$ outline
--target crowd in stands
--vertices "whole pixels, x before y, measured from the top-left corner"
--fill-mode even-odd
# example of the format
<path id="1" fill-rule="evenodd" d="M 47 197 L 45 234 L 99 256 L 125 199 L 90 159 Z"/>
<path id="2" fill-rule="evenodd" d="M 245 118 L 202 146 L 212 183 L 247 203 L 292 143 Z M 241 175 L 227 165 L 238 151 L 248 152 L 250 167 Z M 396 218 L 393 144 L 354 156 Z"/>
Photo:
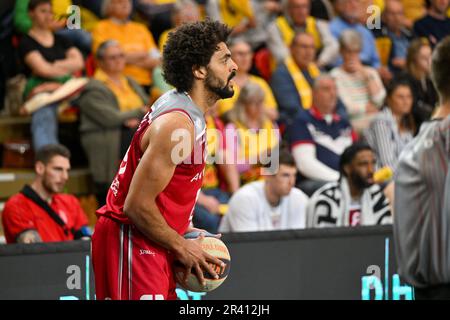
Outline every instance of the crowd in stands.
<path id="1" fill-rule="evenodd" d="M 211 232 L 231 232 L 388 224 L 392 222 L 389 179 L 375 180 L 377 170 L 389 170 L 394 173 L 400 153 L 419 131 L 422 123 L 431 119 L 438 100 L 430 75 L 431 55 L 436 44 L 450 34 L 450 0 L 120 0 L 72 1 L 40 0 L 6 1 L 0 12 L 0 116 L 30 117 L 30 138 L 35 152 L 61 143 L 58 133 L 59 119 L 68 105 L 77 110 L 77 134 L 88 164 L 98 205 L 104 205 L 106 194 L 140 120 L 150 109 L 152 103 L 171 88 L 165 81 L 161 69 L 164 45 L 171 30 L 182 24 L 209 18 L 221 21 L 234 28 L 228 46 L 237 67 L 233 97 L 219 102 L 205 114 L 208 131 L 208 159 L 214 159 L 205 168 L 203 187 L 194 210 L 193 225 Z M 16 195 L 7 202 L 3 220 L 8 242 L 33 242 L 21 238 L 47 241 L 46 233 L 21 235 L 14 223 L 24 225 L 26 221 L 12 215 L 13 208 L 22 206 Z M 52 163 L 53 154 L 37 161 L 34 169 L 41 177 Z M 16 113 L 4 103 L 14 93 L 22 97 Z M 10 84 L 22 73 L 27 78 L 18 93 L 13 91 Z M 57 195 L 63 188 L 55 188 L 54 194 L 45 194 L 51 207 L 58 209 Z M 71 87 L 69 80 L 84 79 L 83 85 Z M 56 156 L 67 160 L 69 156 L 57 147 Z M 32 186 L 39 197 L 43 195 L 36 182 Z M 273 169 L 274 157 L 279 159 L 278 171 Z M 78 229 L 87 222 L 82 218 L 75 224 Z M 66 235 L 60 239 L 74 238 Z"/>

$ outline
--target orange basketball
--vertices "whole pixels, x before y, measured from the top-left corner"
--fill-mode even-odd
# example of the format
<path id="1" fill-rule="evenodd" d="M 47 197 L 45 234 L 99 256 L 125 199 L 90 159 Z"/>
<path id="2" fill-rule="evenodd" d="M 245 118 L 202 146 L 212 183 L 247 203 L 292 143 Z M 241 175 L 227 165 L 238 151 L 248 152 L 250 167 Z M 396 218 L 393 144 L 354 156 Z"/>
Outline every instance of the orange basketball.
<path id="1" fill-rule="evenodd" d="M 209 292 L 219 287 L 225 280 L 229 274 L 231 259 L 228 249 L 224 243 L 219 239 L 212 237 L 205 237 L 202 242 L 201 245 L 204 251 L 217 258 L 225 263 L 225 267 L 221 267 L 215 264 L 212 265 L 219 277 L 218 279 L 213 278 L 206 270 L 203 274 L 206 282 L 204 286 L 199 283 L 196 275 L 191 273 L 188 278 L 187 283 L 183 283 L 182 280 L 184 275 L 184 271 L 182 267 L 176 266 L 174 269 L 176 280 L 179 285 L 185 289 L 195 292 Z"/>

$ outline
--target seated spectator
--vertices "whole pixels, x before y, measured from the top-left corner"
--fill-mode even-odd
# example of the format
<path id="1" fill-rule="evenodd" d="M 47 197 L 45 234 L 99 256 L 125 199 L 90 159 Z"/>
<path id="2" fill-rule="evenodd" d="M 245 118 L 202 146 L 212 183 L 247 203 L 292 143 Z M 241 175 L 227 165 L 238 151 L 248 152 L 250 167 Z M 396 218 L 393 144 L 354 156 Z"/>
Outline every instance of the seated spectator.
<path id="1" fill-rule="evenodd" d="M 282 11 L 282 6 L 281 1 L 277 0 L 250 0 L 251 5 L 254 15 L 254 25 L 238 35 L 238 37 L 242 38 L 251 46 L 253 51 L 256 52 L 260 49 L 265 48 L 267 43 L 268 37 L 267 27 L 273 20 L 277 18 Z"/>
<path id="2" fill-rule="evenodd" d="M 358 133 L 367 128 L 372 117 L 376 114 L 383 103 L 386 93 L 382 82 L 377 72 L 374 68 L 364 65 L 360 59 L 360 52 L 363 44 L 359 33 L 353 30 L 345 30 L 341 35 L 339 40 L 343 62 L 341 66 L 335 68 L 331 71 L 331 75 L 335 78 L 339 97 L 345 106 L 350 118 L 351 125 Z"/>
<path id="3" fill-rule="evenodd" d="M 233 109 L 228 112 L 226 116 L 230 121 L 226 127 L 226 145 L 233 162 L 237 164 L 237 168 L 240 175 L 241 184 L 243 184 L 260 179 L 261 165 L 264 165 L 270 155 L 272 149 L 278 147 L 280 139 L 276 123 L 270 120 L 264 112 L 264 100 L 265 98 L 263 88 L 252 82 L 248 82 L 241 90 L 239 96 Z M 230 163 L 227 158 L 227 163 Z"/>
<path id="4" fill-rule="evenodd" d="M 7 0 L 2 2 L 0 9 L 0 24 L 1 28 L 0 39 L 0 65 L 0 102 L 0 115 L 4 115 L 13 114 L 18 105 L 20 105 L 21 98 L 20 97 L 22 93 L 21 90 L 15 90 L 11 88 L 11 83 L 20 83 L 13 80 L 23 77 L 18 74 L 20 66 L 17 63 L 16 49 L 13 44 L 14 34 L 14 27 L 11 18 L 14 6 L 15 6 L 15 0 Z M 17 97 L 14 99 L 11 97 L 13 96 Z M 18 101 L 15 103 L 11 102 L 13 101 Z"/>
<path id="5" fill-rule="evenodd" d="M 130 76 L 141 85 L 145 87 L 148 94 L 152 80 L 151 74 L 153 69 L 160 64 L 160 59 L 161 55 L 156 45 L 152 35 L 148 30 L 145 25 L 128 20 L 132 9 L 131 0 L 105 0 L 104 6 L 107 19 L 99 21 L 92 32 L 93 40 L 93 52 L 95 53 L 99 45 L 103 42 L 107 40 L 113 39 L 118 41 L 125 52 L 126 66 L 124 71 L 125 75 Z"/>
<path id="6" fill-rule="evenodd" d="M 300 174 L 300 180 L 297 186 L 309 196 L 316 190 L 329 181 L 336 181 L 339 177 L 339 160 L 342 152 L 347 147 L 356 139 L 348 120 L 342 118 L 336 114 L 337 97 L 335 80 L 330 76 L 324 73 L 316 79 L 313 89 L 313 106 L 308 112 L 300 113 L 288 127 L 286 132 L 288 140 Z"/>
<path id="7" fill-rule="evenodd" d="M 416 130 L 414 119 L 411 112 L 413 103 L 412 92 L 409 82 L 406 80 L 393 80 L 388 88 L 386 101 L 387 105 L 375 116 L 365 134 L 365 139 L 375 153 L 377 161 L 377 168 L 389 167 L 394 172 L 400 154 L 403 149 L 414 137 Z"/>
<path id="8" fill-rule="evenodd" d="M 404 26 L 405 17 L 404 14 L 403 6 L 400 0 L 388 0 L 386 3 L 385 9 L 382 14 L 382 24 L 381 29 L 375 28 L 373 31 L 382 66 L 387 66 L 392 75 L 385 79 L 385 82 L 389 82 L 393 75 L 397 75 L 405 69 L 406 65 L 406 59 L 408 48 L 413 36 L 412 32 Z"/>
<path id="9" fill-rule="evenodd" d="M 246 32 L 256 26 L 255 13 L 252 5 L 252 1 L 248 0 L 208 0 L 205 7 L 207 16 L 214 20 L 220 21 L 233 29 L 232 35 L 237 36 L 239 35 L 244 36 Z"/>
<path id="10" fill-rule="evenodd" d="M 67 10 L 72 4 L 72 0 L 51 0 L 54 15 L 51 25 L 51 30 L 57 35 L 68 39 L 72 43 L 86 56 L 91 52 L 92 38 L 90 33 L 80 28 L 73 28 L 69 29 L 67 26 L 68 21 L 67 18 Z M 28 34 L 32 26 L 32 22 L 28 14 L 28 9 L 30 0 L 17 0 L 14 9 L 14 23 L 16 30 L 24 34 Z M 81 17 L 79 21 L 83 21 Z"/>
<path id="11" fill-rule="evenodd" d="M 77 198 L 72 195 L 62 193 L 69 177 L 70 165 L 70 151 L 62 145 L 47 145 L 39 150 L 36 154 L 35 163 L 35 170 L 36 176 L 31 184 L 24 187 L 20 193 L 13 196 L 6 202 L 2 215 L 3 228 L 7 243 L 25 243 L 48 242 L 65 241 L 77 239 L 90 235 L 87 218 Z"/>
<path id="12" fill-rule="evenodd" d="M 427 40 L 423 39 L 415 39 L 411 44 L 407 55 L 406 72 L 405 76 L 409 79 L 412 89 L 414 101 L 412 110 L 417 127 L 419 129 L 422 123 L 430 119 L 437 103 L 438 103 L 438 96 L 430 77 L 431 75 L 431 61 L 432 49 Z"/>
<path id="13" fill-rule="evenodd" d="M 208 110 L 205 116 L 207 131 L 207 145 L 208 159 L 205 166 L 202 188 L 195 206 L 193 220 L 193 225 L 197 228 L 204 229 L 211 233 L 216 234 L 223 214 L 225 213 L 222 208 L 228 203 L 230 196 L 238 189 L 240 184 L 238 171 L 235 163 L 226 163 L 226 154 L 227 150 L 226 145 L 224 124 L 217 115 L 217 104 L 215 107 Z"/>
<path id="14" fill-rule="evenodd" d="M 82 70 L 84 66 L 83 58 L 79 50 L 70 43 L 67 39 L 52 33 L 51 28 L 53 21 L 52 8 L 50 0 L 30 0 L 28 10 L 29 15 L 32 22 L 32 26 L 27 34 L 22 36 L 19 46 L 19 54 L 26 68 L 26 73 L 28 77 L 24 92 L 24 97 L 26 100 L 39 93 L 52 91 L 71 78 L 73 73 Z M 31 125 L 31 130 L 34 150 L 38 150 L 41 147 L 47 144 L 56 144 L 58 141 L 58 133 L 57 104 L 50 104 L 36 111 L 32 114 Z"/>
<path id="15" fill-rule="evenodd" d="M 334 18 L 335 14 L 332 2 L 332 0 L 311 0 L 311 15 L 316 18 L 324 20 L 329 21 Z"/>
<path id="16" fill-rule="evenodd" d="M 195 22 L 200 20 L 200 10 L 197 3 L 191 0 L 179 0 L 175 2 L 175 3 L 171 12 L 171 17 L 173 28 L 164 31 L 161 35 L 159 39 L 158 44 L 160 52 L 163 52 L 163 48 L 168 38 L 168 34 L 172 31 L 177 27 L 185 23 Z"/>
<path id="17" fill-rule="evenodd" d="M 390 205 L 379 185 L 373 183 L 373 175 L 376 161 L 375 154 L 369 146 L 361 143 L 356 143 L 345 150 L 341 156 L 340 165 L 340 179 L 335 182 L 331 182 L 325 185 L 314 193 L 310 199 L 307 210 L 307 227 L 311 228 L 361 226 L 392 224 L 392 218 Z"/>
<path id="18" fill-rule="evenodd" d="M 305 217 L 308 198 L 303 192 L 295 187 L 296 171 L 295 162 L 292 156 L 286 151 L 281 151 L 279 155 L 279 165 L 276 171 L 271 168 L 265 168 L 267 175 L 264 181 L 259 181 L 253 182 L 244 186 L 233 195 L 229 203 L 229 209 L 227 213 L 223 218 L 219 228 L 219 232 L 242 232 L 265 231 L 293 229 L 301 229 L 305 227 Z"/>
<path id="19" fill-rule="evenodd" d="M 124 76 L 125 60 L 125 54 L 117 41 L 109 40 L 100 44 L 96 53 L 98 68 L 94 75 L 76 102 L 80 109 L 80 129 L 82 145 L 88 158 L 90 170 L 95 186 L 95 192 L 100 205 L 104 204 L 107 192 L 120 164 L 120 160 L 124 155 L 131 141 L 133 135 L 148 108 L 144 105 L 148 102 L 148 96 L 138 84 L 132 78 Z"/>
<path id="20" fill-rule="evenodd" d="M 402 3 L 405 11 L 405 25 L 408 29 L 412 30 L 415 22 L 416 21 L 422 18 L 426 13 L 426 6 L 425 4 L 427 0 L 401 0 Z"/>
<path id="21" fill-rule="evenodd" d="M 102 5 L 104 1 L 80 0 L 76 0 L 77 5 L 80 6 L 81 12 L 81 16 L 82 26 L 85 31 L 91 32 L 93 28 L 102 16 Z"/>
<path id="22" fill-rule="evenodd" d="M 171 17 L 173 9 L 177 0 L 132 0 L 133 5 L 133 9 L 132 15 L 138 16 L 140 20 L 144 20 L 145 24 L 151 27 L 151 32 L 155 40 L 159 39 L 159 38 L 164 31 L 171 28 L 172 24 Z"/>
<path id="23" fill-rule="evenodd" d="M 361 16 L 364 12 L 361 0 L 335 0 L 335 6 L 338 16 L 333 19 L 330 23 L 330 29 L 335 38 L 340 39 L 342 32 L 348 29 L 351 29 L 359 33 L 361 37 L 360 59 L 363 64 L 377 69 L 381 66 L 378 54 L 376 49 L 374 36 L 372 34 L 364 25 L 360 23 Z M 338 65 L 342 64 L 342 59 L 338 59 L 337 64 Z"/>
<path id="24" fill-rule="evenodd" d="M 92 30 L 101 18 L 101 9 L 103 1 L 77 0 L 73 4 L 79 8 L 80 12 L 80 16 L 81 28 L 86 31 L 90 34 L 90 38 L 91 44 L 89 50 L 93 49 L 92 48 L 92 36 L 91 34 Z M 66 9 L 67 11 L 67 6 Z"/>
<path id="25" fill-rule="evenodd" d="M 311 4 L 311 0 L 288 0 L 285 2 L 284 15 L 280 16 L 267 27 L 268 37 L 267 46 L 278 63 L 283 63 L 286 58 L 290 54 L 289 47 L 296 33 L 303 32 L 311 34 L 313 38 L 316 51 L 318 55 L 317 60 L 317 65 L 321 68 L 334 63 L 338 56 L 339 52 L 339 48 L 338 43 L 331 33 L 329 27 L 328 22 L 314 17 L 310 15 Z"/>
<path id="26" fill-rule="evenodd" d="M 305 32 L 295 35 L 290 46 L 290 55 L 287 56 L 284 63 L 280 63 L 272 75 L 270 82 L 271 87 L 276 99 L 279 108 L 280 122 L 287 123 L 302 110 L 307 110 L 311 107 L 312 99 L 312 93 L 311 86 L 314 79 L 321 73 L 315 62 L 315 53 L 316 51 L 313 36 Z"/>
<path id="27" fill-rule="evenodd" d="M 433 48 L 441 39 L 450 34 L 450 19 L 447 15 L 447 9 L 448 11 L 450 0 L 430 0 L 429 3 L 428 13 L 422 18 L 418 20 L 414 24 L 414 31 L 417 37 L 425 37 L 430 43 Z"/>
<path id="28" fill-rule="evenodd" d="M 274 121 L 278 119 L 278 114 L 276 102 L 271 89 L 264 79 L 255 75 L 249 73 L 252 66 L 253 53 L 251 47 L 243 38 L 233 40 L 229 46 L 229 50 L 231 51 L 231 57 L 238 67 L 236 75 L 233 79 L 235 83 L 234 88 L 235 94 L 230 98 L 217 101 L 218 107 L 218 114 L 221 116 L 232 109 L 239 95 L 240 89 L 250 82 L 254 83 L 261 87 L 265 94 L 264 105 L 264 109 L 269 118 Z"/>

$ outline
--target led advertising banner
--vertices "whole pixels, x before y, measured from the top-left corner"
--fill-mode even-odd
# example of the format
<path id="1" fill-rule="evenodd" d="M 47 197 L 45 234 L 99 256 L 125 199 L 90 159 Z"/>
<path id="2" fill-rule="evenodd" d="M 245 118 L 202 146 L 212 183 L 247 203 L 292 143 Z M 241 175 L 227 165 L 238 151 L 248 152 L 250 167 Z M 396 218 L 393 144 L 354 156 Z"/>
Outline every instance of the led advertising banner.
<path id="1" fill-rule="evenodd" d="M 382 227 L 366 227 L 243 233 L 223 235 L 222 239 L 226 244 L 231 254 L 231 269 L 228 277 L 218 289 L 208 293 L 197 293 L 177 288 L 178 298 L 182 300 L 238 300 L 245 299 L 258 300 L 335 299 L 370 300 L 413 299 L 414 293 L 412 288 L 402 283 L 395 271 L 396 267 L 391 226 Z M 82 241 L 73 242 L 24 245 L 8 245 L 0 246 L 0 299 L 95 299 L 94 282 L 90 252 L 90 242 Z"/>

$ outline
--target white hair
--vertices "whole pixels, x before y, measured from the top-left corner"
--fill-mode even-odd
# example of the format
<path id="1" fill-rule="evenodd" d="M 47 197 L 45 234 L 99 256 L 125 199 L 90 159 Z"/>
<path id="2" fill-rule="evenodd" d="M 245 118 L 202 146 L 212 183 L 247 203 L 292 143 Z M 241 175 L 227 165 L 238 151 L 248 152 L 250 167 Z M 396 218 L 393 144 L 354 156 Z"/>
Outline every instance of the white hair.
<path id="1" fill-rule="evenodd" d="M 341 49 L 354 50 L 361 50 L 363 45 L 361 35 L 356 31 L 352 29 L 347 29 L 342 32 L 339 38 L 339 44 Z"/>

